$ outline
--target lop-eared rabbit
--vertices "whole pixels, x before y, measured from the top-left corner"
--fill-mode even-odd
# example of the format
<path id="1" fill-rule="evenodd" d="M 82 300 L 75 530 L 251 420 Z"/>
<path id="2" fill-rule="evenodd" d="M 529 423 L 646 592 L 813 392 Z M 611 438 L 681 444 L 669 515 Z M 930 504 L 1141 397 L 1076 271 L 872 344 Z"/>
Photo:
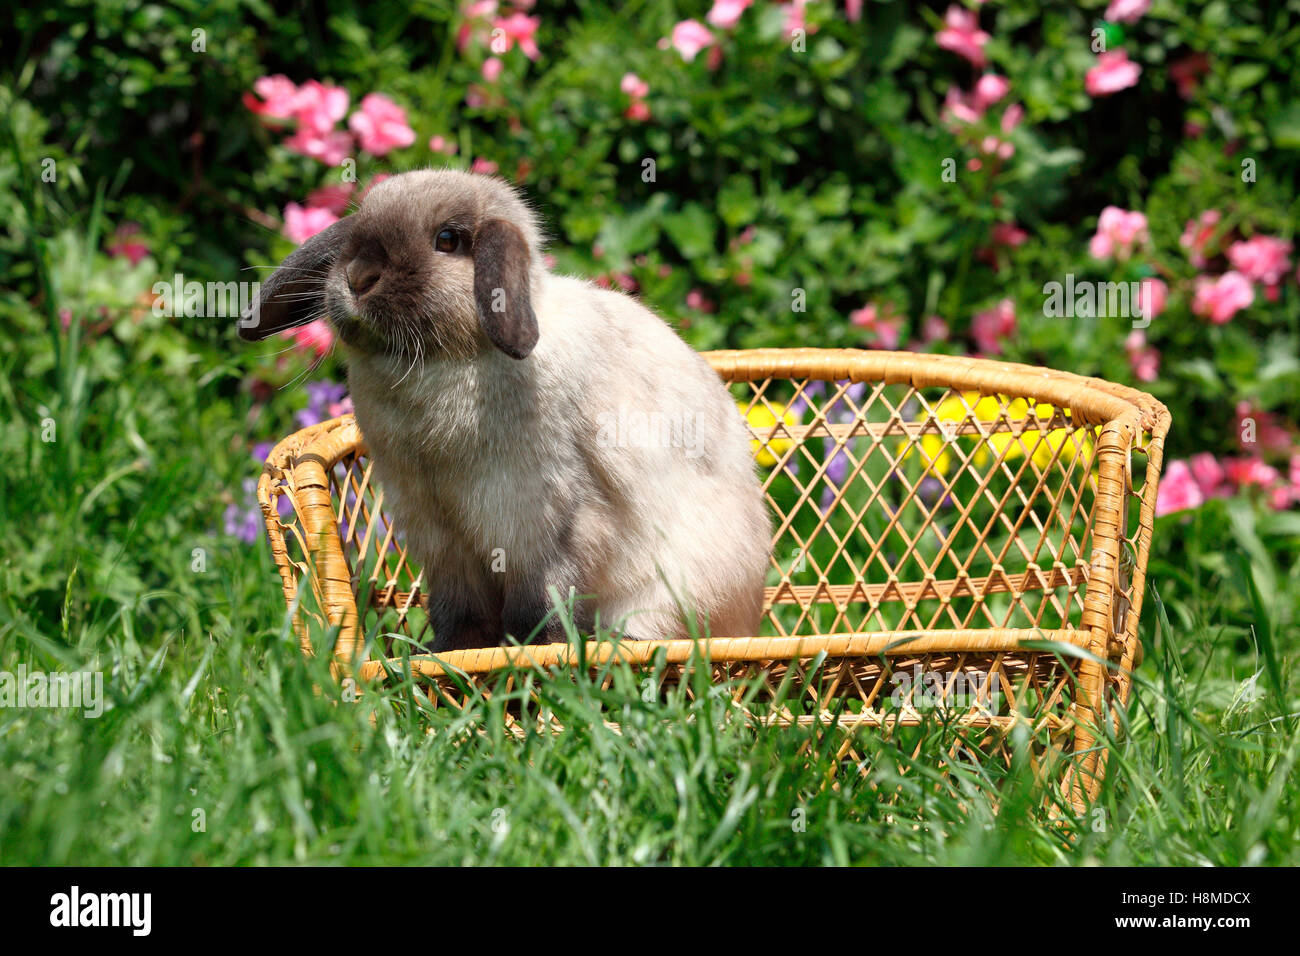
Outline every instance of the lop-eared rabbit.
<path id="1" fill-rule="evenodd" d="M 718 375 L 659 318 L 627 295 L 547 271 L 542 259 L 542 238 L 534 213 L 511 187 L 499 179 L 455 171 L 418 171 L 388 178 L 370 189 L 356 211 L 303 243 L 265 282 L 254 306 L 240 319 L 240 336 L 252 341 L 325 316 L 344 348 L 355 412 L 388 507 L 413 559 L 421 564 L 434 652 L 565 638 L 552 596 L 576 600 L 575 624 L 589 632 L 597 620 L 629 640 L 758 634 L 771 530 L 744 421 Z"/>

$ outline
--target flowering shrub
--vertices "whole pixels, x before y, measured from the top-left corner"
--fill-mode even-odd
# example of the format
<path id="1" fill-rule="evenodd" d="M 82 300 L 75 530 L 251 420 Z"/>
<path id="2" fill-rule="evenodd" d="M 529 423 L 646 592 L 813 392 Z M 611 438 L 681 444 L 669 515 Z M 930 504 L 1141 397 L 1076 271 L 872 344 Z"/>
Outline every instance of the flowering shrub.
<path id="1" fill-rule="evenodd" d="M 169 274 L 173 269 L 237 276 L 240 266 L 261 268 L 348 212 L 375 178 L 431 164 L 500 173 L 533 197 L 551 235 L 550 263 L 644 298 L 699 348 L 809 345 L 915 349 L 1005 357 L 1138 384 L 1169 404 L 1176 419 L 1168 456 L 1176 462 L 1207 454 L 1234 476 L 1199 497 L 1259 490 L 1272 507 L 1293 506 L 1296 444 L 1242 441 L 1268 415 L 1292 436 L 1300 396 L 1300 291 L 1293 251 L 1300 121 L 1300 25 L 1253 5 L 1147 0 L 1057 4 L 939 3 L 925 6 L 817 0 L 720 0 L 558 13 L 525 0 L 466 0 L 454 8 L 412 10 L 401 2 L 325 3 L 329 43 L 309 43 L 295 8 L 273 3 L 254 13 L 229 0 L 208 14 L 212 70 L 147 55 L 183 24 L 164 10 L 151 25 L 120 31 L 118 64 L 51 49 L 45 73 L 62 77 L 58 93 L 34 83 L 27 95 L 65 142 L 96 130 L 140 147 L 141 162 L 127 172 L 107 253 Z M 311 361 L 335 377 L 328 326 L 319 323 L 290 333 L 287 351 L 258 360 L 249 390 L 271 399 Z M 116 176 L 116 156 L 96 151 L 78 161 L 90 181 Z M 1114 283 L 1134 284 L 1129 306 L 1116 316 L 1096 290 Z M 1172 468 L 1162 512 L 1198 499 L 1177 490 L 1192 468 Z M 197 94 L 179 101 L 169 90 L 187 69 Z M 269 244 L 246 226 L 250 217 L 283 235 Z M 181 224 L 191 216 L 209 224 L 201 235 Z M 102 85 L 119 87 L 120 100 L 95 95 Z M 1048 289 L 1083 290 L 1065 301 Z M 192 335 L 225 337 L 207 324 Z"/>

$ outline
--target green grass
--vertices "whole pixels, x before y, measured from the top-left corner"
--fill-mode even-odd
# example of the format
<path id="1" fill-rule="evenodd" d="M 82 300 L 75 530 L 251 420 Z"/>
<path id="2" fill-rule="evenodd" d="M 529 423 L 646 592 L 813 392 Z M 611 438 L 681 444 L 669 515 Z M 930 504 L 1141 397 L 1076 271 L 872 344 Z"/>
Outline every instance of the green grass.
<path id="1" fill-rule="evenodd" d="M 1253 512 L 1215 506 L 1184 527 L 1162 520 L 1151 577 L 1157 589 L 1144 614 L 1148 651 L 1123 742 L 1115 745 L 1107 787 L 1070 842 L 1036 810 L 1040 799 L 1026 766 L 963 768 L 938 776 L 946 731 L 932 727 L 920 760 L 866 732 L 860 736 L 868 770 L 834 760 L 834 731 L 752 728 L 735 719 L 725 688 L 644 701 L 636 675 L 618 673 L 608 691 L 592 678 L 541 680 L 535 691 L 568 732 L 513 739 L 503 729 L 500 700 L 453 713 L 411 707 L 410 686 L 400 683 L 351 706 L 312 691 L 328 678 L 296 648 L 265 544 L 248 547 L 216 533 L 228 481 L 252 468 L 242 435 L 248 400 L 229 394 L 228 373 L 169 377 L 147 367 L 100 379 L 84 356 L 66 350 L 84 383 L 70 411 L 50 383 L 65 376 L 23 373 L 43 358 L 35 346 L 5 357 L 3 476 L 5 550 L 0 566 L 0 670 L 101 670 L 112 705 L 98 720 L 57 710 L 0 709 L 0 862 L 61 864 L 438 863 L 1048 863 L 1295 864 L 1300 815 L 1295 786 L 1295 641 L 1285 622 L 1294 619 L 1295 569 L 1284 571 L 1252 525 Z M 1231 554 L 1241 552 L 1248 572 L 1271 586 L 1271 628 L 1264 628 Z M 43 402 L 53 419 L 80 423 L 46 444 L 34 408 Z M 1276 644 L 1274 673 L 1251 643 L 1250 626 Z"/>

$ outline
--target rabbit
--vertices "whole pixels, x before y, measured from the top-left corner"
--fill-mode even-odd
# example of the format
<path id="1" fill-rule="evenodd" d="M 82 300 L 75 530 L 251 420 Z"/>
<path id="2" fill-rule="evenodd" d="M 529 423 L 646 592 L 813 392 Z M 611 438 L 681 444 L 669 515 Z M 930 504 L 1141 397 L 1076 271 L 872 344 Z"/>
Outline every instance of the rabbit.
<path id="1" fill-rule="evenodd" d="M 770 523 L 745 421 L 718 376 L 666 323 L 628 295 L 548 271 L 542 256 L 542 234 L 531 207 L 502 179 L 452 170 L 423 170 L 392 176 L 371 187 L 356 211 L 306 241 L 270 276 L 240 322 L 240 337 L 253 341 L 325 316 L 344 349 L 355 414 L 396 527 L 403 530 L 408 551 L 421 566 L 434 652 L 566 638 L 552 598 L 574 603 L 574 622 L 586 634 L 599 623 L 629 640 L 758 635 L 770 552 Z"/>

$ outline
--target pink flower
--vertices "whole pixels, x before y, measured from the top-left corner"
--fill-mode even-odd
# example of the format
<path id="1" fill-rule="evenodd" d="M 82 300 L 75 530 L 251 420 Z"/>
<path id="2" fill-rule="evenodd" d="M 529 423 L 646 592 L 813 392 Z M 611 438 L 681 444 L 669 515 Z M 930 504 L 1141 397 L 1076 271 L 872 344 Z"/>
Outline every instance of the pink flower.
<path id="1" fill-rule="evenodd" d="M 710 300 L 706 298 L 700 290 L 696 289 L 692 289 L 688 293 L 685 300 L 687 307 L 696 310 L 706 312 L 712 312 L 715 308 L 715 304 Z"/>
<path id="2" fill-rule="evenodd" d="M 1211 209 L 1204 212 L 1194 220 L 1188 220 L 1180 240 L 1180 245 L 1189 251 L 1189 261 L 1195 268 L 1204 268 L 1207 260 L 1209 244 L 1221 218 L 1221 214 L 1216 210 Z"/>
<path id="3" fill-rule="evenodd" d="M 1164 311 L 1168 297 L 1168 286 L 1164 281 L 1157 278 L 1146 278 L 1140 282 L 1137 306 L 1142 317 L 1149 320 L 1154 318 Z"/>
<path id="4" fill-rule="evenodd" d="M 1261 235 L 1246 240 L 1235 242 L 1227 249 L 1227 257 L 1232 266 L 1251 280 L 1260 282 L 1268 286 L 1274 286 L 1280 283 L 1284 274 L 1290 267 L 1291 242 Z"/>
<path id="5" fill-rule="evenodd" d="M 1095 259 L 1107 259 L 1113 256 L 1125 261 L 1132 253 L 1135 245 L 1149 241 L 1147 218 L 1140 212 L 1123 210 L 1115 206 L 1106 206 L 1099 216 L 1097 232 L 1090 241 L 1090 252 Z"/>
<path id="6" fill-rule="evenodd" d="M 496 162 L 480 157 L 474 160 L 471 166 L 471 171 L 477 173 L 488 175 L 495 175 L 498 171 L 499 167 Z"/>
<path id="7" fill-rule="evenodd" d="M 1255 456 L 1229 460 L 1226 464 L 1225 469 L 1229 480 L 1239 488 L 1261 487 L 1266 488 L 1282 478 L 1278 470 Z"/>
<path id="8" fill-rule="evenodd" d="M 645 101 L 638 99 L 631 102 L 624 112 L 624 116 L 631 120 L 639 122 L 644 122 L 650 119 L 651 113 Z"/>
<path id="9" fill-rule="evenodd" d="M 982 139 L 980 146 L 981 151 L 987 154 L 995 154 L 1001 158 L 1006 159 L 1014 155 L 1015 150 L 1014 145 L 1009 142 L 1000 139 L 994 136 L 987 136 Z"/>
<path id="10" fill-rule="evenodd" d="M 710 31 L 704 25 L 693 19 L 689 19 L 677 23 L 673 28 L 670 43 L 688 63 L 693 61 L 698 54 L 715 43 L 715 39 Z"/>
<path id="11" fill-rule="evenodd" d="M 885 349 L 893 350 L 897 348 L 900 338 L 900 318 L 892 313 L 892 309 L 887 307 L 882 312 L 875 303 L 869 303 L 849 313 L 852 325 L 868 330 L 869 334 L 868 343 L 878 344 Z"/>
<path id="12" fill-rule="evenodd" d="M 1231 496 L 1232 491 L 1225 468 L 1211 453 L 1203 452 L 1192 456 L 1189 462 L 1191 472 L 1204 498 L 1222 498 Z"/>
<path id="13" fill-rule="evenodd" d="M 498 8 L 498 0 L 473 0 L 464 9 L 464 19 L 458 31 L 456 41 L 458 50 L 463 54 L 468 47 L 471 39 L 477 39 L 481 41 L 486 36 L 486 32 L 483 28 L 485 21 L 489 20 L 496 15 Z"/>
<path id="14" fill-rule="evenodd" d="M 338 130 L 320 133 L 304 125 L 283 142 L 285 147 L 298 154 L 316 159 L 328 166 L 336 166 L 351 154 L 353 143 L 352 135 L 344 131 Z"/>
<path id="15" fill-rule="evenodd" d="M 991 240 L 994 245 L 1016 248 L 1023 244 L 1028 238 L 1028 233 L 1013 223 L 999 222 L 992 227 L 991 234 Z"/>
<path id="16" fill-rule="evenodd" d="M 503 61 L 498 57 L 493 56 L 486 59 L 482 65 L 481 69 L 481 73 L 486 82 L 493 83 L 498 79 L 504 67 Z"/>
<path id="17" fill-rule="evenodd" d="M 849 22 L 859 22 L 861 18 L 863 2 L 863 0 L 845 0 L 845 9 L 846 17 Z"/>
<path id="18" fill-rule="evenodd" d="M 936 36 L 936 41 L 939 46 L 965 58 L 978 68 L 985 66 L 986 57 L 983 49 L 990 39 L 990 35 L 979 29 L 977 13 L 954 5 L 947 9 L 944 19 L 945 27 Z"/>
<path id="19" fill-rule="evenodd" d="M 1005 297 L 995 307 L 976 314 L 972 320 L 970 332 L 979 352 L 986 354 L 1000 354 L 1002 350 L 1002 341 L 1015 333 L 1016 321 L 1013 301 Z"/>
<path id="20" fill-rule="evenodd" d="M 974 102 L 982 110 L 986 109 L 1006 96 L 1010 89 L 1010 83 L 1006 78 L 992 73 L 984 73 L 976 83 L 973 92 Z"/>
<path id="21" fill-rule="evenodd" d="M 294 242 L 300 244 L 339 220 L 339 217 L 326 208 L 317 207 L 305 208 L 291 201 L 286 207 L 284 213 L 284 234 Z"/>
<path id="22" fill-rule="evenodd" d="M 946 322 L 940 317 L 936 315 L 930 315 L 923 320 L 921 329 L 923 342 L 930 343 L 946 340 L 949 334 L 949 328 Z"/>
<path id="23" fill-rule="evenodd" d="M 1257 452 L 1269 455 L 1284 455 L 1290 452 L 1295 442 L 1293 434 L 1278 418 L 1278 416 L 1259 407 L 1250 401 L 1242 399 L 1236 406 L 1237 428 L 1240 447 L 1246 452 Z"/>
<path id="24" fill-rule="evenodd" d="M 1158 377 L 1160 364 L 1160 353 L 1153 347 L 1147 345 L 1144 332 L 1140 330 L 1134 330 L 1128 336 L 1125 343 L 1125 348 L 1133 374 L 1138 381 L 1145 382 L 1155 381 Z"/>
<path id="25" fill-rule="evenodd" d="M 300 87 L 294 100 L 293 115 L 298 121 L 300 131 L 306 129 L 322 136 L 328 134 L 345 114 L 349 103 L 349 96 L 346 90 L 340 87 L 328 87 L 315 80 L 309 80 Z"/>
<path id="26" fill-rule="evenodd" d="M 1200 507 L 1204 502 L 1204 497 L 1186 462 L 1179 460 L 1169 462 L 1159 483 L 1155 512 L 1157 516 Z"/>
<path id="27" fill-rule="evenodd" d="M 996 272 L 1000 266 L 998 252 L 998 248 L 1016 248 L 1023 244 L 1028 238 L 1028 233 L 1013 223 L 1000 222 L 994 225 L 990 233 L 990 244 L 980 248 L 976 252 L 976 257 L 987 264 Z"/>
<path id="28" fill-rule="evenodd" d="M 1096 66 L 1088 70 L 1085 79 L 1085 88 L 1088 94 L 1095 97 L 1113 94 L 1136 84 L 1142 71 L 1141 66 L 1129 60 L 1126 52 L 1121 49 L 1099 54 Z"/>
<path id="29" fill-rule="evenodd" d="M 457 144 L 441 135 L 434 135 L 429 142 L 429 149 L 433 152 L 448 155 L 454 155 L 457 151 Z"/>
<path id="30" fill-rule="evenodd" d="M 784 6 L 785 14 L 785 19 L 783 23 L 783 37 L 789 41 L 801 32 L 808 33 L 817 32 L 815 27 L 810 28 L 806 21 L 806 7 L 809 0 L 793 0 Z"/>
<path id="31" fill-rule="evenodd" d="M 629 72 L 624 74 L 620 83 L 620 89 L 626 95 L 634 99 L 640 99 L 646 97 L 649 91 L 649 87 L 647 83 L 639 78 L 635 73 Z"/>
<path id="32" fill-rule="evenodd" d="M 362 148 L 376 156 L 384 156 L 393 149 L 409 146 L 415 141 L 415 133 L 408 124 L 405 110 L 382 94 L 372 93 L 364 97 L 358 110 L 349 117 L 348 125 L 357 136 Z"/>
<path id="33" fill-rule="evenodd" d="M 1105 20 L 1113 23 L 1118 22 L 1134 23 L 1149 11 L 1150 0 L 1111 0 L 1103 16 Z"/>
<path id="34" fill-rule="evenodd" d="M 116 229 L 109 243 L 105 248 L 107 254 L 113 257 L 125 257 L 133 267 L 150 254 L 150 250 L 148 245 L 134 237 L 139 233 L 141 228 L 138 223 L 125 223 Z"/>
<path id="35" fill-rule="evenodd" d="M 494 54 L 508 52 L 516 41 L 519 45 L 521 50 L 530 60 L 536 61 L 541 54 L 535 40 L 535 35 L 540 25 L 540 18 L 528 16 L 520 12 L 515 12 L 511 16 L 497 19 L 493 22 L 493 31 L 501 30 L 505 41 L 503 49 L 493 49 Z"/>
<path id="36" fill-rule="evenodd" d="M 951 119 L 963 123 L 972 124 L 978 121 L 983 115 L 985 108 L 972 96 L 968 96 L 955 86 L 950 86 L 945 96 L 944 106 L 941 111 L 941 117 L 951 125 Z"/>
<path id="37" fill-rule="evenodd" d="M 1241 309 L 1250 305 L 1254 300 L 1254 293 L 1250 281 L 1239 272 L 1230 271 L 1215 279 L 1205 276 L 1198 277 L 1192 305 L 1192 311 L 1216 324 L 1225 324 Z"/>
<path id="38" fill-rule="evenodd" d="M 753 0 L 716 0 L 705 19 L 714 26 L 720 29 L 730 29 L 736 26 L 745 10 L 752 4 Z"/>
<path id="39" fill-rule="evenodd" d="M 287 119 L 293 117 L 298 91 L 297 86 L 282 74 L 258 78 L 253 85 L 253 91 L 263 99 L 259 100 L 251 94 L 244 94 L 244 103 L 254 113 L 272 118 Z"/>
<path id="40" fill-rule="evenodd" d="M 307 198 L 306 205 L 310 208 L 326 209 L 337 216 L 342 216 L 347 209 L 350 198 L 355 188 L 355 183 L 344 183 L 323 186 L 310 193 Z"/>
<path id="41" fill-rule="evenodd" d="M 303 352 L 318 358 L 327 354 L 332 346 L 333 342 L 333 333 L 327 322 L 321 318 L 301 326 L 281 332 L 281 337 L 292 340 L 296 348 Z"/>
<path id="42" fill-rule="evenodd" d="M 1015 103 L 1008 106 L 1004 112 L 1000 124 L 1003 133 L 1008 134 L 1012 132 L 1020 123 L 1023 119 L 1025 112 L 1024 108 L 1020 103 Z"/>

